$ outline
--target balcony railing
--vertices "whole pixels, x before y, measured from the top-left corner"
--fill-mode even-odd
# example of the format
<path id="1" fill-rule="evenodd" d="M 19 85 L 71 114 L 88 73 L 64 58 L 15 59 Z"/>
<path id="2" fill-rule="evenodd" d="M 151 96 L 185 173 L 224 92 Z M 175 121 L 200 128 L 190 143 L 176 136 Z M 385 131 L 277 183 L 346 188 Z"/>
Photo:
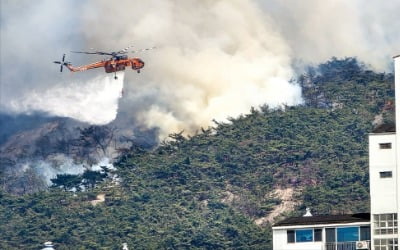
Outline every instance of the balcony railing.
<path id="1" fill-rule="evenodd" d="M 370 241 L 366 241 L 368 246 L 368 248 L 357 248 L 356 242 L 354 241 L 352 242 L 335 242 L 325 243 L 325 249 L 323 250 L 350 250 L 371 249 L 370 246 Z"/>

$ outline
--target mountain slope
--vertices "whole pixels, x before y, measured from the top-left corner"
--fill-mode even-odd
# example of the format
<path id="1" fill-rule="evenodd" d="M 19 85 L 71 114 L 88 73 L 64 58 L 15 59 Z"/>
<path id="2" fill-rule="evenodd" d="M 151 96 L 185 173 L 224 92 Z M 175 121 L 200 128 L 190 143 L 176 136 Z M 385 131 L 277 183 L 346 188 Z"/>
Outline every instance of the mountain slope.
<path id="1" fill-rule="evenodd" d="M 180 134 L 171 134 L 171 140 L 152 150 L 133 147 L 116 162 L 118 181 L 106 181 L 89 190 L 73 194 L 57 188 L 18 198 L 1 193 L 0 206 L 0 231 L 4 232 L 1 237 L 0 243 L 2 248 L 21 246 L 26 249 L 37 248 L 42 242 L 50 240 L 56 243 L 57 250 L 78 246 L 84 249 L 113 248 L 120 247 L 124 241 L 130 246 L 141 249 L 170 248 L 216 248 L 271 249 L 271 229 L 268 220 L 262 220 L 275 211 L 283 212 L 281 216 L 300 213 L 306 206 L 311 208 L 314 214 L 353 212 L 364 212 L 369 210 L 368 185 L 368 134 L 374 127 L 373 121 L 386 122 L 393 121 L 393 76 L 389 74 L 378 74 L 367 70 L 354 59 L 350 58 L 341 60 L 333 59 L 315 68 L 311 68 L 298 81 L 302 85 L 305 104 L 301 106 L 271 109 L 266 106 L 251 110 L 249 114 L 230 119 L 228 124 L 215 122 L 216 127 L 205 129 L 189 138 L 185 138 Z M 105 201 L 95 206 L 90 203 L 99 194 L 105 195 Z M 283 204 L 284 209 L 276 210 Z"/>

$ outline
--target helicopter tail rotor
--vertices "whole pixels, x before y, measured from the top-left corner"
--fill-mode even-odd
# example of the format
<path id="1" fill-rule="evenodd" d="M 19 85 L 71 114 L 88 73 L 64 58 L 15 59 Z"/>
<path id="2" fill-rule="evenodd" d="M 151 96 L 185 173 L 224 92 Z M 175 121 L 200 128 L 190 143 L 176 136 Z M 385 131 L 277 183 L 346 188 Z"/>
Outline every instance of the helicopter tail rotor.
<path id="1" fill-rule="evenodd" d="M 70 64 L 70 62 L 65 62 L 65 58 L 66 54 L 63 54 L 62 59 L 62 61 L 55 61 L 52 63 L 59 64 L 60 64 L 60 72 L 64 71 L 63 70 L 63 66 L 66 66 Z"/>

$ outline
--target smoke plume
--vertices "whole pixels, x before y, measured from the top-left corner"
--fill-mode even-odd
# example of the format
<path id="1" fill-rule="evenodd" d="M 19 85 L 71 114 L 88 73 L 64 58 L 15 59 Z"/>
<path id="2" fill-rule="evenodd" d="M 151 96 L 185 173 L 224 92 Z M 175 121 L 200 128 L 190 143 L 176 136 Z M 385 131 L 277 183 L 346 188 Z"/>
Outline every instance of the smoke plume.
<path id="1" fill-rule="evenodd" d="M 69 82 L 67 86 L 61 85 L 53 86 L 46 90 L 40 93 L 33 90 L 20 98 L 12 101 L 9 106 L 11 110 L 28 113 L 33 110 L 40 110 L 55 116 L 70 117 L 87 123 L 99 125 L 106 124 L 114 120 L 117 114 L 118 106 L 118 100 L 121 96 L 122 92 L 124 73 L 117 73 L 118 80 L 114 80 L 114 75 L 100 76 L 88 80 L 84 82 Z"/>
<path id="2" fill-rule="evenodd" d="M 58 159 L 57 158 L 58 163 L 56 165 L 54 161 L 41 161 L 26 163 L 23 169 L 25 171 L 30 168 L 33 168 L 35 172 L 43 178 L 48 186 L 52 185 L 51 179 L 56 178 L 58 174 L 68 174 L 77 175 L 82 174 L 85 170 L 89 170 L 101 172 L 102 168 L 100 167 L 105 167 L 110 170 L 114 170 L 114 166 L 110 163 L 110 159 L 106 158 L 101 159 L 98 163 L 94 165 L 88 166 L 84 164 L 79 164 L 75 163 L 72 159 L 67 157 L 63 155 L 57 155 Z"/>
<path id="3" fill-rule="evenodd" d="M 94 49 L 105 51 L 116 51 L 133 44 L 135 49 L 157 46 L 158 49 L 135 55 L 142 58 L 147 64 L 140 75 L 128 69 L 125 73 L 124 85 L 124 97 L 120 100 L 118 112 L 124 114 L 125 124 L 133 124 L 146 128 L 159 128 L 161 138 L 172 132 L 192 133 L 201 127 L 208 126 L 212 119 L 221 120 L 248 112 L 250 108 L 265 104 L 275 107 L 281 104 L 295 105 L 301 103 L 300 88 L 289 81 L 296 76 L 293 65 L 299 62 L 303 65 L 324 61 L 333 56 L 341 57 L 355 56 L 374 69 L 388 70 L 392 55 L 398 53 L 398 48 L 400 20 L 396 11 L 400 8 L 400 2 L 394 0 L 384 1 L 351 1 L 339 0 L 298 2 L 285 0 L 219 0 L 189 1 L 165 0 L 133 1 L 123 0 L 116 3 L 104 0 L 73 1 L 14 1 L 6 0 L 1 2 L 0 110 L 19 113 L 38 110 L 61 116 L 68 116 L 96 124 L 106 123 L 115 117 L 117 97 L 122 83 L 105 77 L 103 68 L 87 72 L 75 73 L 71 76 L 60 75 L 52 61 L 57 60 L 65 51 Z M 67 59 L 78 65 L 102 59 L 96 56 L 91 57 L 67 53 Z M 95 98 L 106 85 L 112 86 L 112 96 Z"/>
<path id="4" fill-rule="evenodd" d="M 283 103 L 293 105 L 301 102 L 299 87 L 289 83 L 293 73 L 291 66 L 290 49 L 280 35 L 263 15 L 254 2 L 244 1 L 187 1 L 183 2 L 171 1 L 147 1 L 140 9 L 129 1 L 122 1 L 123 9 L 118 6 L 110 5 L 108 1 L 97 1 L 95 7 L 91 4 L 86 8 L 90 14 L 85 21 L 86 27 L 102 27 L 93 29 L 86 36 L 88 43 L 101 47 L 106 46 L 106 41 L 98 38 L 104 36 L 104 29 L 108 30 L 108 35 L 117 39 L 121 46 L 133 43 L 140 47 L 157 45 L 158 49 L 141 55 L 147 63 L 142 75 L 128 74 L 126 80 L 127 98 L 131 101 L 123 103 L 123 109 L 129 109 L 136 122 L 148 128 L 160 127 L 160 138 L 165 138 L 169 133 L 183 131 L 191 133 L 203 126 L 208 126 L 213 118 L 224 122 L 229 115 L 234 117 L 249 111 L 251 106 L 256 107 L 265 103 L 271 106 L 277 106 Z M 99 18 L 106 15 L 118 16 L 120 18 L 112 20 Z M 124 26 L 118 25 L 122 20 L 133 25 Z"/>
<path id="5" fill-rule="evenodd" d="M 306 1 L 275 0 L 271 1 L 260 1 L 262 8 L 276 22 L 276 27 L 292 51 L 291 58 L 296 58 L 305 63 L 320 63 L 329 59 L 333 56 L 338 57 L 356 57 L 374 70 L 383 71 L 392 71 L 393 63 L 391 58 L 400 52 L 398 42 L 400 38 L 399 28 L 400 22 L 398 11 L 400 7 L 400 1 L 393 0 L 385 1 L 372 0 L 367 2 L 362 0 L 331 0 L 327 1 L 311 0 Z"/>

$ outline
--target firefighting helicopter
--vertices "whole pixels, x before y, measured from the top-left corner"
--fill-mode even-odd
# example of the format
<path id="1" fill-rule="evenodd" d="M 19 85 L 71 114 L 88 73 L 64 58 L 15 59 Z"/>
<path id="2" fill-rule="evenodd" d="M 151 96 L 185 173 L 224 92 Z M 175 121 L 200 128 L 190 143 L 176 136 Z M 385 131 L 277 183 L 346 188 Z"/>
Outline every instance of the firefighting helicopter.
<path id="1" fill-rule="evenodd" d="M 129 46 L 129 47 L 115 52 L 91 51 L 70 51 L 73 53 L 91 54 L 102 55 L 107 55 L 112 57 L 107 60 L 104 60 L 95 62 L 90 64 L 79 66 L 74 66 L 69 62 L 65 62 L 65 54 L 63 54 L 61 61 L 54 61 L 55 64 L 60 64 L 60 72 L 64 71 L 63 70 L 63 66 L 65 66 L 72 72 L 77 72 L 84 71 L 96 68 L 104 67 L 106 73 L 114 73 L 114 79 L 118 79 L 116 73 L 116 72 L 125 70 L 126 67 L 132 67 L 132 70 L 136 70 L 139 74 L 145 63 L 140 58 L 134 57 L 135 58 L 130 58 L 125 54 L 130 53 L 135 53 L 153 49 L 155 49 L 155 47 L 148 48 L 134 51 L 127 51 L 134 46 Z"/>

